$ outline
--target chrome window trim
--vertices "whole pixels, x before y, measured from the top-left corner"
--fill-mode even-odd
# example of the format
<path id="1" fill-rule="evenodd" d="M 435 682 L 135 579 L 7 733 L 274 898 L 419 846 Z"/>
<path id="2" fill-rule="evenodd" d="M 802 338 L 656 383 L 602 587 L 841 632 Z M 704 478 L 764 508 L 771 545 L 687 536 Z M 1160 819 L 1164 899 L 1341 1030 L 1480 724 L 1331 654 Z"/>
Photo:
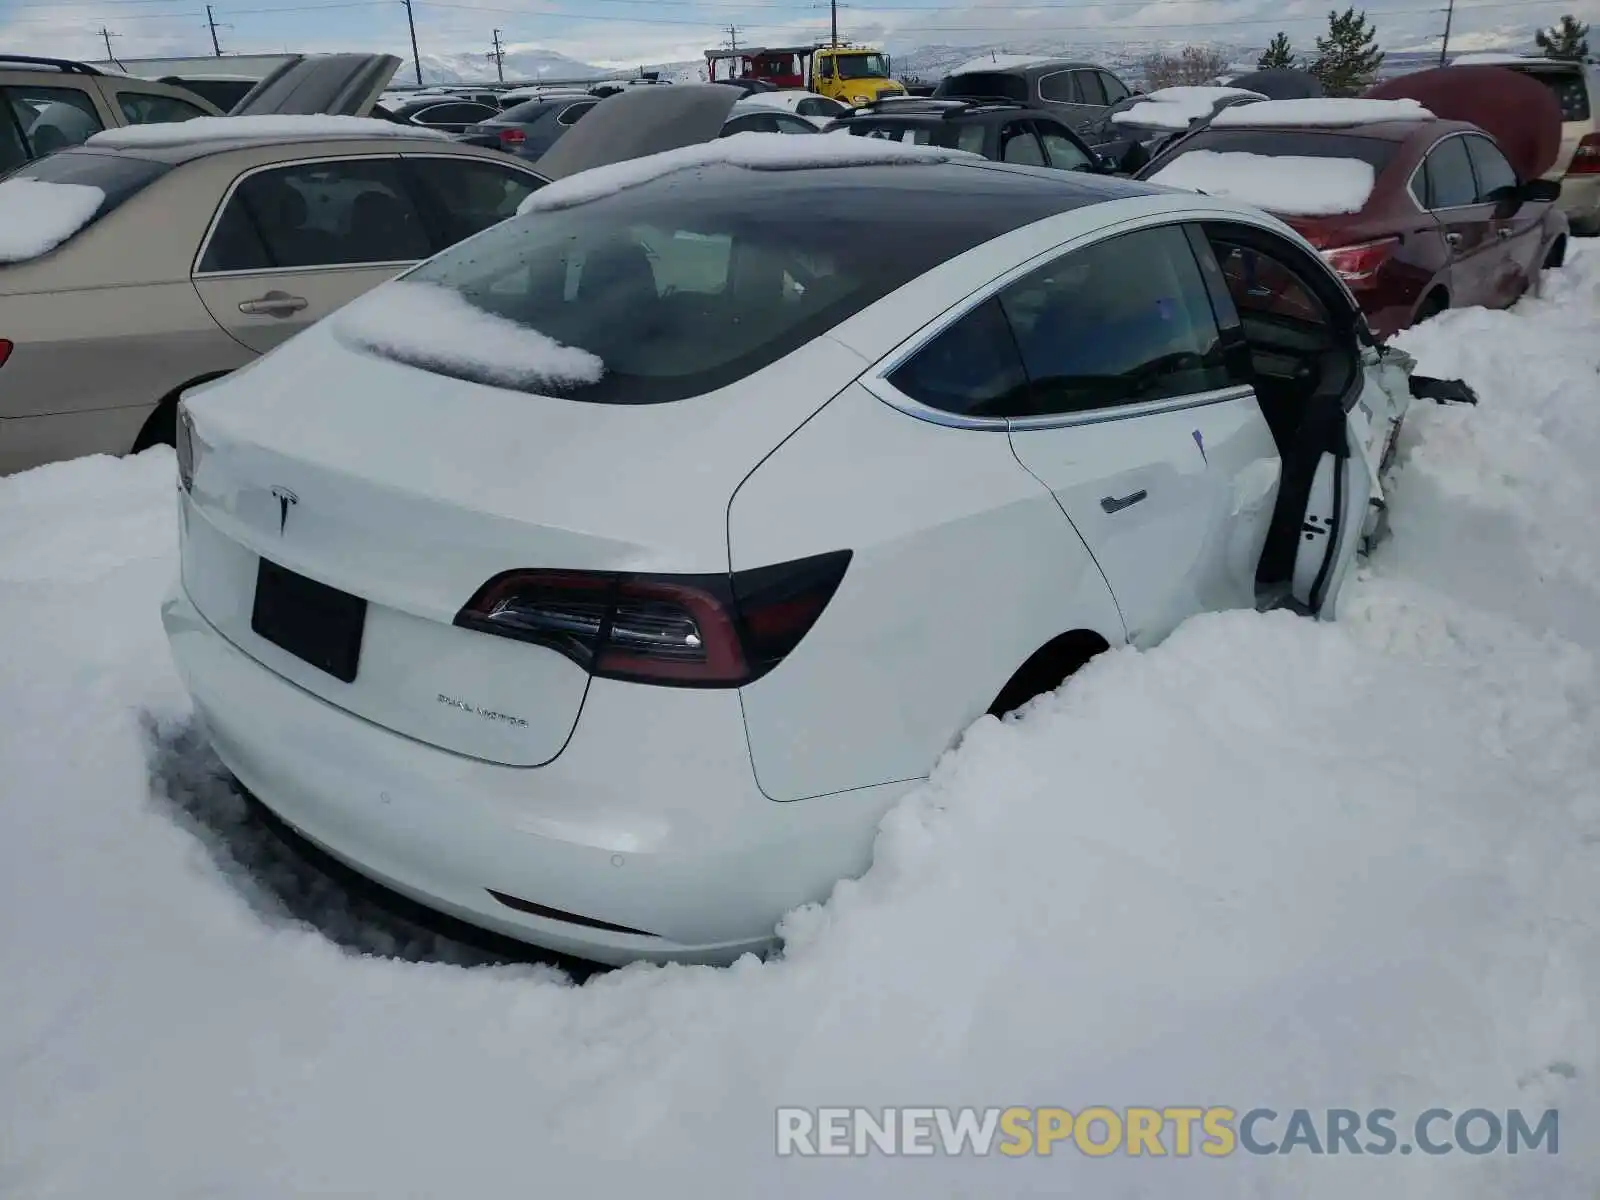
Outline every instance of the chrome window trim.
<path id="1" fill-rule="evenodd" d="M 562 109 L 557 115 L 556 123 L 564 127 L 570 127 L 576 124 L 578 119 L 585 113 L 594 107 L 597 101 L 576 101 Z M 566 119 L 567 115 L 580 107 L 582 111 L 579 116 L 570 121 Z"/>
<path id="2" fill-rule="evenodd" d="M 1081 99 L 1059 100 L 1043 97 L 1043 83 L 1048 79 L 1052 79 L 1058 76 L 1075 74 L 1081 68 L 1068 68 L 1045 73 L 1036 77 L 1034 88 L 1036 96 L 1042 103 L 1051 104 L 1073 104 L 1082 103 Z M 1077 95 L 1080 89 L 1073 83 L 1072 92 Z"/>
<path id="3" fill-rule="evenodd" d="M 915 400 L 891 383 L 888 377 L 962 319 L 1036 269 L 1077 250 L 1129 233 L 1219 219 L 1249 225 L 1281 237 L 1281 233 L 1264 221 L 1256 221 L 1244 214 L 1201 211 L 1157 214 L 1128 219 L 1073 238 L 1038 253 L 982 286 L 915 332 L 878 361 L 857 379 L 861 386 L 880 401 L 909 416 L 941 426 L 962 430 L 1019 432 L 1109 422 L 1213 405 L 1255 395 L 1252 384 L 1238 384 L 1157 400 L 1139 401 L 1088 410 L 1021 418 L 977 417 L 947 412 Z"/>

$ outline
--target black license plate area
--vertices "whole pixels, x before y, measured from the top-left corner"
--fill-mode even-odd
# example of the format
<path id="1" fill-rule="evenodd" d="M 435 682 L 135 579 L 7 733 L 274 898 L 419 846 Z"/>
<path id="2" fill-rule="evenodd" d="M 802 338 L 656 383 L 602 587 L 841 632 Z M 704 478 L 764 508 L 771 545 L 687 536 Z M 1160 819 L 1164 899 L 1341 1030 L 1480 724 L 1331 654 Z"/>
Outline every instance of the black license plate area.
<path id="1" fill-rule="evenodd" d="M 353 682 L 357 676 L 367 602 L 363 599 L 302 576 L 263 558 L 259 565 L 250 627 L 257 635 L 345 683 Z"/>

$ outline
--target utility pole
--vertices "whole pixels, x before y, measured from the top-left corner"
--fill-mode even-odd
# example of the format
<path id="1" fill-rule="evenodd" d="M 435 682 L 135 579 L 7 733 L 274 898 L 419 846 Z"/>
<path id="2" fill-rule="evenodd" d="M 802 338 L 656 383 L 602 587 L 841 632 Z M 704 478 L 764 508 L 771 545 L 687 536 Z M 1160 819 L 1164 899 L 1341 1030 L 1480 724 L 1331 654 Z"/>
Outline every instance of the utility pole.
<path id="1" fill-rule="evenodd" d="M 111 41 L 112 35 L 106 27 L 102 26 L 100 32 L 104 40 L 106 50 L 107 60 L 114 63 L 116 61 L 111 48 Z"/>
<path id="2" fill-rule="evenodd" d="M 735 25 L 731 24 L 727 27 L 729 35 L 729 49 L 735 51 L 738 49 L 737 36 L 738 30 Z"/>
<path id="3" fill-rule="evenodd" d="M 1453 14 L 1454 0 L 1449 0 L 1445 25 L 1438 66 L 1442 67 L 1446 65 L 1446 61 Z"/>
<path id="4" fill-rule="evenodd" d="M 420 67 L 420 57 L 418 52 L 413 10 L 412 0 L 401 0 L 405 7 L 407 14 L 411 43 L 413 51 L 413 58 L 416 81 L 418 87 L 422 87 L 422 77 Z"/>
<path id="5" fill-rule="evenodd" d="M 831 45 L 837 47 L 839 43 L 837 11 L 838 5 L 837 0 L 830 0 L 831 28 Z"/>
<path id="6" fill-rule="evenodd" d="M 217 25 L 215 21 L 211 4 L 206 5 L 207 20 L 215 55 L 217 57 L 222 57 L 222 53 L 218 39 L 217 32 Z"/>
<path id="7" fill-rule="evenodd" d="M 493 50 L 486 56 L 496 61 L 498 82 L 504 83 L 503 63 L 505 51 L 500 39 L 501 32 L 498 28 L 493 31 Z"/>

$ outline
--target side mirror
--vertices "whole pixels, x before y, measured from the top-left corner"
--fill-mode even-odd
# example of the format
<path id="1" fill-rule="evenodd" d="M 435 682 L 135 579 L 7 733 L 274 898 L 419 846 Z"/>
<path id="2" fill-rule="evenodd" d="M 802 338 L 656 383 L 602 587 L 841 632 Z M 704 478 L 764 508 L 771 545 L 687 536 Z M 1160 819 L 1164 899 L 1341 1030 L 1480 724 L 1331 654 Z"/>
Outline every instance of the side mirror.
<path id="1" fill-rule="evenodd" d="M 1541 203 L 1553 203 L 1559 199 L 1562 194 L 1562 183 L 1558 180 L 1539 178 L 1523 182 L 1518 189 L 1518 198 L 1524 202 Z"/>

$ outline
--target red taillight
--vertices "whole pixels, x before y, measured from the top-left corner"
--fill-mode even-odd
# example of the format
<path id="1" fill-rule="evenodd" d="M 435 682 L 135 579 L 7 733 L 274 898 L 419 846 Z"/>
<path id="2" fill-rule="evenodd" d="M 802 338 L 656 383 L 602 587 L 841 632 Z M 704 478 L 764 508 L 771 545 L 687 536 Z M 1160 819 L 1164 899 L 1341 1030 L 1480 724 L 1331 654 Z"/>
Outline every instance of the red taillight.
<path id="1" fill-rule="evenodd" d="M 1600 134 L 1589 134 L 1582 139 L 1566 171 L 1566 176 L 1600 174 Z"/>
<path id="2" fill-rule="evenodd" d="M 13 342 L 6 339 L 0 338 L 0 366 L 3 366 L 8 359 L 13 349 Z"/>
<path id="3" fill-rule="evenodd" d="M 525 133 L 522 129 L 513 127 L 499 129 L 498 134 L 501 145 L 507 147 L 521 146 L 525 141 Z"/>
<path id="4" fill-rule="evenodd" d="M 1398 238 L 1388 238 L 1359 244 L 1323 250 L 1322 257 L 1339 276 L 1352 286 L 1358 286 L 1370 281 L 1390 256 L 1398 243 Z"/>
<path id="5" fill-rule="evenodd" d="M 506 572 L 488 581 L 454 619 L 458 626 L 538 644 L 563 654 L 598 677 L 677 686 L 736 687 L 756 680 L 776 666 L 807 633 L 838 588 L 852 552 L 838 551 L 782 564 L 729 574 L 682 575 L 532 570 Z"/>

